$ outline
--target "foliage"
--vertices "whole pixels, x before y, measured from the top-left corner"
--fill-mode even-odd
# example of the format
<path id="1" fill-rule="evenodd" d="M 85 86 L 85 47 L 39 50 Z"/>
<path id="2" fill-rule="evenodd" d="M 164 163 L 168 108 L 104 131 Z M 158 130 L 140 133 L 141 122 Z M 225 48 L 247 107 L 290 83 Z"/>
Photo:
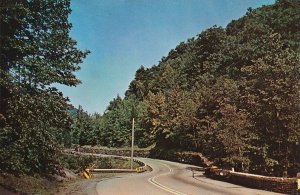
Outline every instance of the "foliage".
<path id="1" fill-rule="evenodd" d="M 71 86 L 75 86 L 81 82 L 72 73 L 80 69 L 79 65 L 88 53 L 88 51 L 81 51 L 76 48 L 76 42 L 69 35 L 71 25 L 68 21 L 68 16 L 71 12 L 69 1 L 38 1 L 14 0 L 12 1 L 1 1 L 0 14 L 1 21 L 0 26 L 1 63 L 0 70 L 0 172 L 17 174 L 24 173 L 40 173 L 47 174 L 58 171 L 59 167 L 56 158 L 60 151 L 60 142 L 66 142 L 67 138 L 60 135 L 67 135 L 66 131 L 70 130 L 72 120 L 68 111 L 69 108 L 68 101 L 53 85 L 55 83 Z"/>
<path id="2" fill-rule="evenodd" d="M 128 159 L 117 158 L 109 157 L 102 157 L 90 155 L 82 155 L 66 154 L 62 154 L 60 157 L 60 162 L 64 167 L 73 171 L 77 173 L 83 171 L 84 169 L 93 167 L 99 169 L 128 169 L 130 166 L 130 160 Z M 135 168 L 141 166 L 137 163 L 135 162 L 134 161 L 133 166 Z"/>
<path id="3" fill-rule="evenodd" d="M 62 154 L 59 160 L 62 165 L 67 169 L 71 170 L 77 173 L 78 173 L 86 168 L 91 166 L 95 160 L 96 159 L 94 156 L 86 155 L 80 155 L 66 154 Z"/>

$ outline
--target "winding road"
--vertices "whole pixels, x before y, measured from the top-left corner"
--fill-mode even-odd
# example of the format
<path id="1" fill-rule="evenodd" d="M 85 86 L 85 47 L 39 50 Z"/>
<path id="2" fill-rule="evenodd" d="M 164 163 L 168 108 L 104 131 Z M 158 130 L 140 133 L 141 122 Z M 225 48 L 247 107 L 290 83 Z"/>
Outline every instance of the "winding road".
<path id="1" fill-rule="evenodd" d="M 278 194 L 276 193 L 260 190 L 248 188 L 224 182 L 213 180 L 205 177 L 202 172 L 196 172 L 195 176 L 194 178 L 190 168 L 194 166 L 190 165 L 161 160 L 142 158 L 137 158 L 140 160 L 151 166 L 154 171 L 137 174 L 130 174 L 104 180 L 98 183 L 96 187 L 96 190 L 99 195 L 162 195 L 168 195 L 172 194 L 177 195 L 207 195 L 212 194 L 216 195 L 220 194 L 245 195 L 261 194 L 265 195 Z"/>

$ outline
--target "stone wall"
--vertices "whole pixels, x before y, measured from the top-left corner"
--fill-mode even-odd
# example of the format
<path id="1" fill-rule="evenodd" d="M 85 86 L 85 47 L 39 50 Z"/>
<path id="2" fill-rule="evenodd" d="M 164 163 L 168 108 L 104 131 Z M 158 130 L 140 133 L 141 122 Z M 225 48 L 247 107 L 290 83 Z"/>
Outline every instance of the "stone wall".
<path id="1" fill-rule="evenodd" d="M 82 147 L 77 147 L 76 146 L 75 151 L 80 152 L 92 153 L 97 154 L 114 155 L 121 156 L 125 156 L 130 157 L 131 155 L 131 150 L 130 148 L 126 149 L 122 149 L 106 148 L 105 147 L 101 148 L 97 147 L 92 147 L 84 146 Z M 149 149 L 135 149 L 134 152 L 134 157 L 148 157 L 149 155 Z"/>
<path id="2" fill-rule="evenodd" d="M 214 169 L 208 169 L 208 172 L 206 169 L 206 175 L 211 178 L 228 182 L 252 188 L 259 189 L 276 192 L 287 194 L 300 194 L 300 179 L 298 178 L 290 178 L 270 177 L 252 174 L 238 172 L 228 171 L 230 170 Z"/>
<path id="3" fill-rule="evenodd" d="M 270 177 L 251 174 L 235 172 L 230 172 L 230 176 L 229 178 L 231 182 L 237 184 L 249 187 L 261 189 L 271 191 L 290 194 L 300 193 L 299 188 L 300 183 L 300 179 L 294 178 L 288 178 Z"/>
<path id="4" fill-rule="evenodd" d="M 213 163 L 210 161 L 206 158 L 200 153 L 196 152 L 182 151 L 178 151 L 170 149 L 154 148 L 150 150 L 150 152 L 149 157 L 152 158 L 166 160 L 194 165 L 204 167 L 209 166 Z"/>

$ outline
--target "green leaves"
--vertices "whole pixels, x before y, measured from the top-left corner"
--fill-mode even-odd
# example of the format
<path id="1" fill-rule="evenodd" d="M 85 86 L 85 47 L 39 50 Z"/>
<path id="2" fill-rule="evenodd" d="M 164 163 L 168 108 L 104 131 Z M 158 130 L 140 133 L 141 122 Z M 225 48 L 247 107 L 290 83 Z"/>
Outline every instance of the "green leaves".
<path id="1" fill-rule="evenodd" d="M 60 142 L 55 139 L 70 129 L 71 123 L 72 122 L 68 112 L 69 107 L 68 100 L 55 88 L 51 86 L 55 83 L 59 83 L 71 86 L 79 85 L 80 81 L 74 76 L 74 72 L 80 69 L 79 65 L 89 52 L 87 51 L 81 51 L 76 48 L 76 42 L 69 35 L 71 25 L 68 21 L 68 16 L 71 11 L 69 1 L 20 1 L 7 1 L 1 2 L 0 19 L 1 17 L 0 40 L 1 49 L 0 84 L 0 133 L 1 146 L 0 153 L 0 168 L 1 172 L 11 172 L 16 174 L 34 172 L 47 174 L 53 172 L 58 171 L 58 165 L 56 159 L 57 155 L 60 151 Z"/>

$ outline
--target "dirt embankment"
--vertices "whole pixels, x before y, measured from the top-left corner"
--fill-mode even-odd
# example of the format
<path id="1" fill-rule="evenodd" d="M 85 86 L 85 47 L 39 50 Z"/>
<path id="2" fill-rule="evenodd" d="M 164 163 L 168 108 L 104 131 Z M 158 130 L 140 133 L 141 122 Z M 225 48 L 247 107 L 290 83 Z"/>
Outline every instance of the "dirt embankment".
<path id="1" fill-rule="evenodd" d="M 38 176 L 20 175 L 22 176 L 5 175 L 6 176 L 1 175 L 3 176 L 0 176 L 0 194 L 10 195 L 11 194 L 54 194 L 58 193 L 57 188 L 59 188 L 62 183 L 62 182 L 57 181 L 52 179 L 49 179 Z"/>
<path id="2" fill-rule="evenodd" d="M 76 179 L 61 181 L 51 180 L 39 177 L 23 176 L 18 177 L 12 176 L 5 176 L 7 177 L 0 176 L 0 195 L 10 195 L 33 194 L 41 194 L 72 195 L 74 194 L 79 195 L 86 195 L 97 194 L 96 190 L 96 186 L 98 182 L 115 177 L 122 175 L 123 174 L 111 173 L 103 173 L 101 174 L 95 174 L 93 179 L 88 180 L 78 177 Z"/>

